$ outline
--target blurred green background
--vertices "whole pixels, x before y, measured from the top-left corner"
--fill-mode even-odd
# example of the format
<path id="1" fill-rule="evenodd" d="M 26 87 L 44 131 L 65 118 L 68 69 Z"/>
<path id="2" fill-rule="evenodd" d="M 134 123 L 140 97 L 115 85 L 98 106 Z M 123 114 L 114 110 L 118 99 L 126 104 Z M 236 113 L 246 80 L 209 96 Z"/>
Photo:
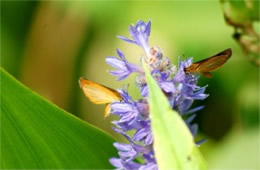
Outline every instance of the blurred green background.
<path id="1" fill-rule="evenodd" d="M 159 46 L 165 55 L 177 64 L 178 55 L 183 59 L 193 56 L 195 61 L 211 56 L 227 48 L 232 48 L 233 54 L 231 58 L 223 67 L 213 74 L 213 79 L 200 78 L 200 85 L 208 84 L 207 93 L 211 95 L 204 101 L 195 103 L 195 105 L 206 105 L 205 109 L 199 112 L 196 120 L 199 124 L 200 138 L 207 138 L 208 142 L 200 147 L 211 169 L 259 169 L 259 68 L 252 64 L 247 60 L 238 44 L 232 38 L 233 28 L 226 25 L 219 1 L 140 1 L 76 1 L 1 1 L 1 66 L 24 84 L 60 107 L 74 114 L 84 120 L 107 131 L 117 138 L 121 138 L 112 131 L 110 121 L 116 118 L 112 116 L 104 120 L 103 116 L 104 106 L 91 104 L 84 96 L 78 84 L 78 80 L 81 76 L 113 88 L 121 88 L 125 84 L 129 84 L 129 93 L 137 100 L 140 96 L 139 92 L 134 83 L 135 76 L 131 76 L 127 79 L 120 82 L 116 81 L 116 78 L 108 74 L 106 70 L 113 69 L 105 63 L 105 56 L 116 56 L 115 49 L 120 48 L 125 54 L 128 60 L 135 63 L 139 63 L 139 56 L 144 53 L 139 47 L 128 44 L 118 39 L 116 35 L 123 35 L 128 36 L 128 26 L 140 19 L 145 21 L 152 20 L 152 30 L 149 42 L 151 46 Z M 259 22 L 253 26 L 259 31 Z"/>

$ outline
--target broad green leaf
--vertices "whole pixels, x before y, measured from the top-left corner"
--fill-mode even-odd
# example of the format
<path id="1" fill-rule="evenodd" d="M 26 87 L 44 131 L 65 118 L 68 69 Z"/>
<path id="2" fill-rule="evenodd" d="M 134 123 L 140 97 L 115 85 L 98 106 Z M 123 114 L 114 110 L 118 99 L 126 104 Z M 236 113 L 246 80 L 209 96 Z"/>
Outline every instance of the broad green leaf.
<path id="1" fill-rule="evenodd" d="M 114 140 L 107 134 L 59 108 L 36 94 L 21 84 L 1 68 L 1 164 L 0 169 L 10 168 L 15 169 L 22 168 L 27 169 L 31 168 L 36 169 L 50 168 L 55 169 L 96 169 L 101 168 L 103 169 L 112 168 L 108 161 L 111 156 L 116 156 L 116 151 L 112 144 Z"/>
<path id="2" fill-rule="evenodd" d="M 196 169 L 200 170 L 207 169 L 207 167 L 204 159 L 201 155 L 193 140 L 193 138 L 185 123 L 181 117 L 176 111 L 172 110 L 169 104 L 167 99 L 149 72 L 149 71 L 143 62 L 143 66 L 145 70 L 146 78 L 149 90 L 149 101 L 150 111 L 152 123 L 152 130 L 154 138 L 154 144 L 155 156 L 160 170 L 168 169 L 185 170 L 196 170 Z"/>

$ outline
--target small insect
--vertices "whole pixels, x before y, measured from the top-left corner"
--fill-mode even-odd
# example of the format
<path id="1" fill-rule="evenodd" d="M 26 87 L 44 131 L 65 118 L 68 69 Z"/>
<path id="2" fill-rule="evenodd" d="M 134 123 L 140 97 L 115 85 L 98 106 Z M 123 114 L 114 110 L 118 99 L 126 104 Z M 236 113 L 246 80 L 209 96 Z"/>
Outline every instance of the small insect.
<path id="1" fill-rule="evenodd" d="M 220 67 L 230 58 L 232 54 L 232 50 L 231 49 L 227 49 L 213 56 L 208 58 L 194 63 L 189 66 L 190 67 L 185 68 L 185 72 L 188 73 L 194 73 L 198 72 L 202 74 L 204 76 L 208 78 L 212 78 L 212 74 L 209 72 L 214 71 Z"/>
<path id="2" fill-rule="evenodd" d="M 120 93 L 115 90 L 110 88 L 94 82 L 83 78 L 80 78 L 79 81 L 80 86 L 82 89 L 85 95 L 89 100 L 95 104 L 106 104 L 104 115 L 105 118 L 109 116 L 110 112 L 110 104 L 113 102 L 122 100 L 122 95 L 121 97 Z"/>

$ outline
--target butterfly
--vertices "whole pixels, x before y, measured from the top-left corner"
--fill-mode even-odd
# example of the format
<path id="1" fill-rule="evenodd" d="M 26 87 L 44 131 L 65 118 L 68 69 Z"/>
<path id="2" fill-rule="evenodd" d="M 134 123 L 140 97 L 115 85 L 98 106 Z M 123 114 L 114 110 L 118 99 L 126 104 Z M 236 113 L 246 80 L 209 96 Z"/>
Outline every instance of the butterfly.
<path id="1" fill-rule="evenodd" d="M 105 86 L 84 78 L 80 78 L 79 81 L 80 86 L 83 91 L 85 95 L 92 103 L 97 104 L 106 104 L 104 115 L 105 118 L 109 116 L 110 112 L 110 104 L 113 102 L 120 101 L 123 99 L 120 93 L 115 90 Z"/>
<path id="2" fill-rule="evenodd" d="M 187 73 L 195 73 L 199 72 L 200 73 L 204 76 L 208 78 L 212 78 L 212 74 L 210 72 L 214 71 L 220 67 L 230 58 L 232 54 L 232 50 L 231 49 L 227 49 L 217 54 L 206 59 L 201 60 L 201 61 L 196 62 L 192 64 L 188 67 L 183 70 Z"/>

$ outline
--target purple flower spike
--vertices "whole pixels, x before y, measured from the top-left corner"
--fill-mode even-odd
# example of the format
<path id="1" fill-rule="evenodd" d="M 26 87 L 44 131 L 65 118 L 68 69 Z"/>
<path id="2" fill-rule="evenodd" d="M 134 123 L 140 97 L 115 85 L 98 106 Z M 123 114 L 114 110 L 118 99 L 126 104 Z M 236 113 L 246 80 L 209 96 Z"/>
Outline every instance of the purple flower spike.
<path id="1" fill-rule="evenodd" d="M 133 72 L 137 73 L 136 83 L 139 88 L 142 98 L 138 100 L 133 100 L 126 90 L 118 90 L 122 97 L 122 101 L 111 103 L 111 113 L 117 116 L 119 118 L 112 122 L 114 131 L 124 136 L 129 143 L 114 143 L 114 145 L 118 151 L 119 158 L 112 158 L 109 160 L 112 165 L 118 169 L 123 169 L 130 170 L 134 169 L 139 170 L 158 170 L 153 148 L 153 136 L 151 124 L 149 105 L 147 98 L 149 95 L 146 79 L 142 68 L 127 61 L 123 53 L 118 49 L 116 50 L 119 58 L 113 57 L 107 57 L 106 62 L 118 70 L 110 71 L 108 72 L 117 77 L 121 80 L 127 77 Z M 130 43 L 135 44 L 143 48 L 146 54 L 144 59 L 153 77 L 157 82 L 159 86 L 169 101 L 170 106 L 175 110 L 183 117 L 186 124 L 195 139 L 198 129 L 198 125 L 192 122 L 196 116 L 195 112 L 203 108 L 203 106 L 201 106 L 191 109 L 194 100 L 203 100 L 209 96 L 204 93 L 207 86 L 201 87 L 196 84 L 200 76 L 185 73 L 184 69 L 192 64 L 192 58 L 182 61 L 179 59 L 178 67 L 171 64 L 169 59 L 163 55 L 159 47 L 149 47 L 148 42 L 151 30 L 151 21 L 146 22 L 139 20 L 136 24 L 129 27 L 129 30 L 132 40 L 122 36 L 117 36 L 121 39 Z M 137 163 L 136 158 L 141 159 L 141 163 Z M 203 140 L 196 143 L 198 145 L 205 140 Z"/>
<path id="2" fill-rule="evenodd" d="M 129 31 L 131 36 L 133 40 L 131 40 L 123 36 L 119 36 L 117 37 L 125 41 L 130 43 L 135 44 L 143 48 L 147 55 L 150 54 L 150 48 L 148 44 L 148 40 L 150 35 L 151 29 L 151 20 L 149 20 L 146 24 L 144 21 L 140 20 L 135 24 L 137 25 L 132 25 L 129 27 Z"/>
<path id="3" fill-rule="evenodd" d="M 119 69 L 114 71 L 108 71 L 113 75 L 119 77 L 118 81 L 119 80 L 122 80 L 129 76 L 132 72 L 142 72 L 142 69 L 138 66 L 134 64 L 130 63 L 129 64 L 125 58 L 124 54 L 118 49 L 117 48 L 117 53 L 120 58 L 121 59 L 119 59 L 115 57 L 108 57 L 106 58 L 106 62 L 113 67 Z"/>

